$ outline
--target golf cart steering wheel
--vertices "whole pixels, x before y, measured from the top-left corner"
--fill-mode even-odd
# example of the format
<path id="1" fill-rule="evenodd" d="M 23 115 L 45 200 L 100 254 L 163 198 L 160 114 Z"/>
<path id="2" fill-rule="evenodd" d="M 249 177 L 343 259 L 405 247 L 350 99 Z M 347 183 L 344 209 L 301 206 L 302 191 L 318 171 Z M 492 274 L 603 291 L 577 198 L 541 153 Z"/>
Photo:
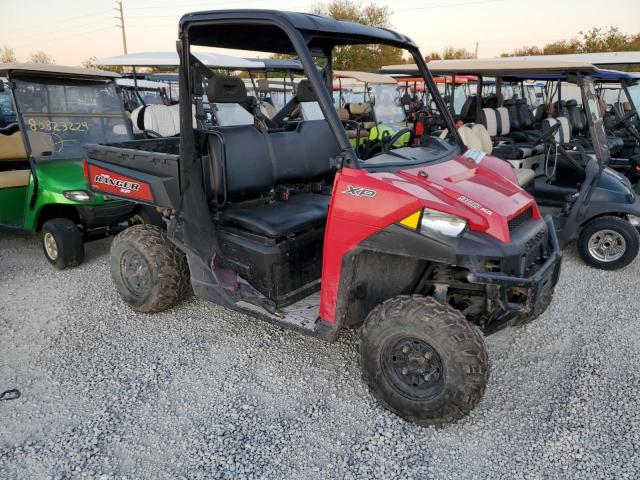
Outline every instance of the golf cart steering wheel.
<path id="1" fill-rule="evenodd" d="M 409 138 L 408 145 L 411 145 L 413 143 L 414 133 L 413 129 L 409 128 L 403 128 L 391 136 L 387 136 L 383 137 L 382 142 L 382 151 L 385 153 L 389 151 L 395 143 L 401 139 L 405 134 L 409 133 Z"/>
<path id="2" fill-rule="evenodd" d="M 635 110 L 631 110 L 622 116 L 616 119 L 614 123 L 611 128 L 616 128 L 622 126 L 627 126 L 626 124 L 636 115 L 636 111 Z M 617 118 L 617 113 L 616 116 Z"/>
<path id="3" fill-rule="evenodd" d="M 533 148 L 541 144 L 551 142 L 555 143 L 554 137 L 558 130 L 560 129 L 561 125 L 559 122 L 549 129 L 542 132 L 540 136 L 536 139 L 532 145 Z"/>

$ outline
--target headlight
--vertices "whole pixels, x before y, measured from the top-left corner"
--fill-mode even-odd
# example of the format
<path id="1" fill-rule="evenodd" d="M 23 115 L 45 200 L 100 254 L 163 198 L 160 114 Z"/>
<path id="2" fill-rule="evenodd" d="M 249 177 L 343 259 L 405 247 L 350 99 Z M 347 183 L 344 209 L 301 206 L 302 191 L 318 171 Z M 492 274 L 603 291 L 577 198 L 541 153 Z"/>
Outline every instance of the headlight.
<path id="1" fill-rule="evenodd" d="M 467 226 L 467 221 L 457 216 L 431 210 L 424 209 L 422 217 L 420 232 L 427 235 L 431 231 L 435 231 L 446 236 L 456 237 L 463 233 Z"/>
<path id="2" fill-rule="evenodd" d="M 399 222 L 402 225 L 413 230 L 415 230 L 424 235 L 429 235 L 435 232 L 445 236 L 456 237 L 462 234 L 467 229 L 467 220 L 453 215 L 428 209 L 424 209 L 409 216 Z"/>
<path id="3" fill-rule="evenodd" d="M 84 190 L 73 190 L 71 191 L 66 191 L 63 193 L 65 198 L 75 201 L 80 202 L 86 202 L 94 200 L 95 197 L 89 192 Z"/>

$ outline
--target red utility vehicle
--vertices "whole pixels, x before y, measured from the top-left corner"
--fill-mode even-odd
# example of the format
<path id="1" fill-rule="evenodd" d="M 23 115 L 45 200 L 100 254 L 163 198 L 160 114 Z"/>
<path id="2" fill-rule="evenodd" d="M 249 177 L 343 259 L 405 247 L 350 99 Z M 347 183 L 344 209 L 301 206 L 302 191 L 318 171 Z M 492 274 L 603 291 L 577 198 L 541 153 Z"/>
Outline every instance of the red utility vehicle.
<path id="1" fill-rule="evenodd" d="M 345 328 L 361 326 L 360 353 L 364 380 L 383 406 L 421 425 L 442 425 L 460 418 L 473 409 L 483 395 L 490 370 L 482 336 L 509 325 L 523 323 L 537 317 L 551 301 L 562 260 L 550 220 L 542 219 L 534 201 L 520 186 L 510 164 L 464 147 L 419 51 L 411 40 L 394 32 L 307 14 L 256 10 L 236 10 L 185 14 L 179 25 L 181 136 L 86 147 L 86 174 L 92 190 L 161 207 L 168 222 L 167 234 L 152 226 L 131 227 L 115 239 L 111 251 L 111 273 L 120 296 L 137 312 L 158 312 L 177 303 L 190 280 L 195 295 L 255 317 L 333 341 Z M 348 139 L 331 99 L 333 53 L 346 46 L 367 44 L 372 49 L 381 44 L 405 49 L 416 60 L 431 96 L 448 128 L 437 137 L 426 133 L 419 144 L 394 149 L 360 161 Z M 295 97 L 267 125 L 248 96 L 241 78 L 217 75 L 191 55 L 192 45 L 298 55 L 308 79 L 298 84 Z M 205 95 L 214 113 L 241 109 L 252 114 L 247 122 L 221 127 L 198 114 Z M 306 111 L 321 112 L 324 118 L 306 116 Z"/>

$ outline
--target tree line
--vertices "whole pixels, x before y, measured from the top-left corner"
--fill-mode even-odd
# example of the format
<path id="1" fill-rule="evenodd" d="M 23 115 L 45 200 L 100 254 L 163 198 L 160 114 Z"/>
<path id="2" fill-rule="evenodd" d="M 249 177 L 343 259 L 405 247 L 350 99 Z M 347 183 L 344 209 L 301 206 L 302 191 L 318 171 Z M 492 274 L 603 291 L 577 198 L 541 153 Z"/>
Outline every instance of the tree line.
<path id="1" fill-rule="evenodd" d="M 54 64 L 55 60 L 52 56 L 41 50 L 39 50 L 30 54 L 26 61 L 31 63 L 50 64 Z M 5 46 L 0 49 L 0 63 L 10 63 L 17 62 L 18 60 L 14 50 L 15 49 Z"/>

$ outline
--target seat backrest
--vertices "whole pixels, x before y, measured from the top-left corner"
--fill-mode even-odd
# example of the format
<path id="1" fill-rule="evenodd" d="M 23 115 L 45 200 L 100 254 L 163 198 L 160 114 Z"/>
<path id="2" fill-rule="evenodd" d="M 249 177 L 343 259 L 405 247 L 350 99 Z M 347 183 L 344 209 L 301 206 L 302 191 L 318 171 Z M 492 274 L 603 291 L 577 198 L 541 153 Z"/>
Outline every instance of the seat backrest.
<path id="1" fill-rule="evenodd" d="M 510 125 L 511 127 L 508 110 L 505 106 L 497 109 L 489 108 L 484 108 L 482 109 L 479 123 L 483 124 L 491 138 L 492 137 L 506 135 L 510 132 Z"/>
<path id="2" fill-rule="evenodd" d="M 542 104 L 537 107 L 536 108 L 534 115 L 534 121 L 537 125 L 543 121 L 547 114 L 547 106 L 546 104 Z"/>
<path id="3" fill-rule="evenodd" d="M 516 102 L 518 120 L 522 129 L 530 129 L 534 127 L 535 121 L 534 116 L 525 99 L 517 99 Z"/>
<path id="4" fill-rule="evenodd" d="M 175 105 L 169 106 L 152 104 L 154 105 L 147 105 L 142 112 L 143 114 L 143 124 L 144 130 L 150 130 L 157 133 L 163 137 L 170 137 L 180 134 L 180 124 L 179 105 Z"/>
<path id="5" fill-rule="evenodd" d="M 207 97 L 214 110 L 215 119 L 217 124 L 222 127 L 231 126 L 241 126 L 252 125 L 254 122 L 254 116 L 246 109 L 241 105 L 250 104 L 250 99 L 247 93 L 245 84 L 239 77 L 225 76 L 214 76 L 208 79 L 207 90 Z"/>
<path id="6" fill-rule="evenodd" d="M 560 123 L 560 127 L 554 136 L 555 141 L 560 144 L 566 144 L 570 142 L 571 136 L 571 129 L 569 120 L 565 117 L 559 117 L 555 118 L 549 118 L 545 119 L 542 123 L 542 128 L 543 132 L 559 123 Z"/>
<path id="7" fill-rule="evenodd" d="M 477 99 L 477 95 L 472 95 L 467 97 L 461 108 L 460 115 L 460 119 L 464 122 L 471 122 L 475 121 L 476 113 Z"/>
<path id="8" fill-rule="evenodd" d="M 358 117 L 368 114 L 372 111 L 371 104 L 367 102 L 360 103 L 352 103 L 348 104 L 348 108 L 351 114 Z"/>
<path id="9" fill-rule="evenodd" d="M 458 128 L 458 132 L 463 142 L 468 148 L 476 150 L 482 151 L 482 145 L 478 137 L 474 133 L 470 127 L 465 125 L 463 125 Z"/>
<path id="10" fill-rule="evenodd" d="M 300 108 L 302 119 L 306 121 L 317 120 L 322 120 L 325 118 L 323 113 L 318 102 L 300 102 Z"/>
<path id="11" fill-rule="evenodd" d="M 487 108 L 497 108 L 498 106 L 498 98 L 496 94 L 491 94 L 482 98 L 482 107 Z"/>
<path id="12" fill-rule="evenodd" d="M 252 126 L 214 127 L 215 133 L 208 134 L 209 172 L 206 180 L 210 196 L 215 192 L 221 195 L 226 183 L 227 197 L 229 201 L 238 201 L 243 199 L 255 197 L 262 193 L 267 192 L 274 186 L 275 180 L 271 158 L 264 134 Z"/>
<path id="13" fill-rule="evenodd" d="M 503 107 L 508 109 L 511 126 L 512 130 L 519 130 L 522 126 L 520 121 L 520 117 L 518 114 L 518 107 L 515 99 L 508 99 L 503 102 Z"/>
<path id="14" fill-rule="evenodd" d="M 316 121 L 301 121 L 293 131 L 261 132 L 253 126 L 214 127 L 215 134 L 208 134 L 209 149 L 208 182 L 210 192 L 222 192 L 223 184 L 222 166 L 223 146 L 218 134 L 222 136 L 224 144 L 224 167 L 228 200 L 237 201 L 258 196 L 269 191 L 276 185 L 297 182 L 304 183 L 327 178 L 332 171 L 331 159 L 339 154 L 340 150 L 327 122 L 323 120 Z"/>
<path id="15" fill-rule="evenodd" d="M 276 115 L 277 111 L 274 105 L 273 105 L 267 101 L 262 101 L 260 104 L 260 108 L 262 112 L 267 118 L 271 119 Z"/>
<path id="16" fill-rule="evenodd" d="M 337 108 L 336 110 L 341 121 L 346 121 L 350 119 L 349 111 L 345 108 L 339 107 L 341 108 Z"/>
<path id="17" fill-rule="evenodd" d="M 253 115 L 237 103 L 213 103 L 216 122 L 220 127 L 234 126 L 253 125 L 254 121 Z"/>
<path id="18" fill-rule="evenodd" d="M 567 101 L 566 104 L 567 116 L 569 120 L 574 134 L 579 134 L 584 133 L 587 127 L 587 123 L 586 116 L 581 106 L 577 102 L 577 101 L 573 99 Z"/>
<path id="19" fill-rule="evenodd" d="M 26 160 L 27 156 L 21 134 L 16 124 L 13 124 L 17 127 L 10 129 L 6 126 L 4 130 L 12 133 L 4 134 L 0 134 L 0 161 L 5 161 Z"/>
<path id="20" fill-rule="evenodd" d="M 134 135 L 148 131 L 154 132 L 163 137 L 169 137 L 179 135 L 180 131 L 180 108 L 179 104 L 170 105 L 154 104 L 141 106 L 133 110 L 130 115 Z M 192 121 L 194 128 L 198 127 L 195 115 L 195 106 L 192 107 Z"/>
<path id="21" fill-rule="evenodd" d="M 474 124 L 472 128 L 473 133 L 480 142 L 481 150 L 487 154 L 491 154 L 493 149 L 493 144 L 490 135 L 489 135 L 485 126 L 481 124 Z"/>

